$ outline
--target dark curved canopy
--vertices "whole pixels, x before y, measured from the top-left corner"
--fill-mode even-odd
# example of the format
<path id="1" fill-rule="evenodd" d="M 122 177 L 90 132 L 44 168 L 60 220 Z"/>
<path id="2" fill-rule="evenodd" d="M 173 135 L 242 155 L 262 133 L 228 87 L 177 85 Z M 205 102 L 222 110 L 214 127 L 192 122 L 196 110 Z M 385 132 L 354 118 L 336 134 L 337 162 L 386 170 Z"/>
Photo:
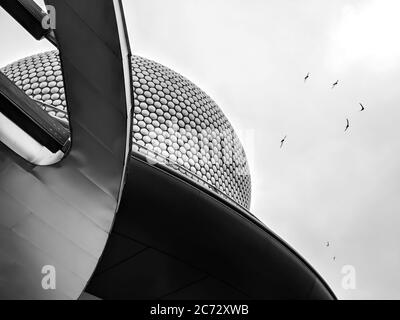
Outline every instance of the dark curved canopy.
<path id="1" fill-rule="evenodd" d="M 102 258 L 86 290 L 90 294 L 105 299 L 334 299 L 334 294 L 316 272 L 298 254 L 254 217 L 242 209 L 215 197 L 207 188 L 203 189 L 183 177 L 179 178 L 167 166 L 150 164 L 138 154 L 131 158 L 128 178 L 119 210 L 108 242 Z"/>

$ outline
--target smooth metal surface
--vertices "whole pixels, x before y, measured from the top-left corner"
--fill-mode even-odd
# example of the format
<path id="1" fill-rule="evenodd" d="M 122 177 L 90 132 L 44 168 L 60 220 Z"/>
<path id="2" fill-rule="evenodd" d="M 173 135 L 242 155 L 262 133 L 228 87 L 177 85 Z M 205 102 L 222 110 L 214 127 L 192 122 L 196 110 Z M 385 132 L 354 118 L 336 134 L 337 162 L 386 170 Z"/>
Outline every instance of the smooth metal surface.
<path id="1" fill-rule="evenodd" d="M 53 118 L 49 117 L 45 111 L 43 110 L 19 88 L 3 74 L 0 72 L 0 112 L 16 124 L 33 138 L 54 153 L 65 148 L 70 135 L 69 131 Z"/>
<path id="2" fill-rule="evenodd" d="M 132 85 L 127 82 L 124 67 L 129 62 L 130 54 L 126 31 L 115 11 L 122 12 L 120 1 L 98 0 L 50 0 L 45 2 L 57 8 L 57 38 L 60 49 L 66 96 L 68 102 L 72 143 L 69 154 L 58 164 L 46 167 L 36 166 L 25 161 L 0 142 L 0 299 L 49 299 L 78 298 L 92 274 L 102 253 L 117 210 L 129 154 L 127 147 L 130 143 L 130 100 L 131 96 L 126 94 L 125 88 Z M 54 266 L 56 271 L 56 290 L 44 290 L 41 283 L 44 276 L 41 272 L 45 265 Z M 125 53 L 120 44 L 120 36 L 125 42 Z M 107 70 L 99 70 L 98 65 L 102 65 Z"/>
<path id="3" fill-rule="evenodd" d="M 48 149 L 34 139 L 27 133 L 1 113 L 0 114 L 0 139 L 2 143 L 26 160 L 33 164 L 40 165 L 51 165 L 57 163 L 64 157 L 64 152 L 60 150 L 60 151 L 53 153 Z"/>
<path id="4" fill-rule="evenodd" d="M 282 240 L 258 221 L 240 209 L 216 198 L 205 188 L 200 188 L 190 181 L 178 178 L 173 170 L 132 157 L 130 164 L 130 171 L 121 204 L 113 229 L 101 260 L 86 290 L 90 294 L 103 299 L 326 299 L 335 299 L 334 294 L 313 268 Z"/>

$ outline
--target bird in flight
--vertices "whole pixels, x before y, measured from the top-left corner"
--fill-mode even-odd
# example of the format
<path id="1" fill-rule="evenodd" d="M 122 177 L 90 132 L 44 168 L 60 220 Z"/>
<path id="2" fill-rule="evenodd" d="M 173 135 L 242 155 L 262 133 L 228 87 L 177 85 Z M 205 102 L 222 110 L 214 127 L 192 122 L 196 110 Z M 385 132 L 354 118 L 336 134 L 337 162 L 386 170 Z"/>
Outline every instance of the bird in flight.
<path id="1" fill-rule="evenodd" d="M 346 132 L 349 128 L 350 126 L 349 121 L 350 120 L 346 119 L 346 126 L 344 131 Z"/>
<path id="2" fill-rule="evenodd" d="M 333 256 L 333 261 L 337 260 L 336 259 L 336 256 Z"/>
<path id="3" fill-rule="evenodd" d="M 365 109 L 365 108 L 362 103 L 359 103 L 360 107 L 361 105 L 361 110 L 359 111 L 364 111 Z"/>
<path id="4" fill-rule="evenodd" d="M 310 73 L 308 72 L 304 79 L 304 81 L 305 83 L 310 76 Z"/>
<path id="5" fill-rule="evenodd" d="M 332 89 L 336 87 L 338 85 L 339 81 L 338 79 L 334 84 L 333 82 Z"/>
<path id="6" fill-rule="evenodd" d="M 329 247 L 330 246 L 330 242 L 328 240 L 326 243 L 326 247 Z"/>
<path id="7" fill-rule="evenodd" d="M 286 135 L 281 141 L 280 144 L 280 148 L 282 148 L 285 141 L 287 137 Z"/>

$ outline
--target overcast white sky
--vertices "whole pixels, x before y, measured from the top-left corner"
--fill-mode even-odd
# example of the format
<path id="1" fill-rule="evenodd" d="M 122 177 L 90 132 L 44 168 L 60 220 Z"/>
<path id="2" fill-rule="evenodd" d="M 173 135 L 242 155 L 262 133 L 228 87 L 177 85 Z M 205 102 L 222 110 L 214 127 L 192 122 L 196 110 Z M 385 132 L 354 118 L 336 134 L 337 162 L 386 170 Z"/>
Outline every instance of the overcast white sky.
<path id="1" fill-rule="evenodd" d="M 400 128 L 397 122 L 400 118 L 400 43 L 398 39 L 400 2 L 396 0 L 204 0 L 125 0 L 124 4 L 133 52 L 164 64 L 186 76 L 208 93 L 220 106 L 241 136 L 250 160 L 253 184 L 252 212 L 303 255 L 330 284 L 339 298 L 351 299 L 372 298 L 400 298 L 400 196 L 399 144 Z M 5 45 L 0 52 L 0 66 L 29 55 L 53 48 L 45 42 L 36 42 L 0 10 L 0 28 Z M 356 269 L 356 290 L 344 290 L 341 285 L 343 265 L 353 265 Z M 289 136 L 283 149 L 278 148 L 283 135 Z M 351 128 L 344 134 L 346 117 L 350 120 Z M 303 79 L 307 72 L 312 73 L 306 85 Z M 359 112 L 359 101 L 365 105 L 366 111 Z M 339 79 L 339 85 L 332 91 L 331 84 Z"/>

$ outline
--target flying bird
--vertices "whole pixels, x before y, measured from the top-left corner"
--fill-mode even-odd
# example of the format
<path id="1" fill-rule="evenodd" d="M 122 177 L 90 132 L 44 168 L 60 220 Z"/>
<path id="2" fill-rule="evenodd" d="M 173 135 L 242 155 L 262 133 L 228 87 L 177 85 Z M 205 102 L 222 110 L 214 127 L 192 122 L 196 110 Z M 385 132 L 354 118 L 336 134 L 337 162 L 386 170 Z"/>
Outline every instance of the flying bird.
<path id="1" fill-rule="evenodd" d="M 359 111 L 364 111 L 365 109 L 365 108 L 362 103 L 359 103 L 360 107 L 361 105 L 361 110 Z"/>
<path id="2" fill-rule="evenodd" d="M 330 242 L 328 240 L 326 243 L 326 247 L 329 247 L 330 246 Z"/>
<path id="3" fill-rule="evenodd" d="M 310 73 L 308 72 L 304 79 L 304 81 L 305 83 L 310 76 Z"/>
<path id="4" fill-rule="evenodd" d="M 280 148 L 282 148 L 285 141 L 287 137 L 286 135 L 281 141 Z"/>
<path id="5" fill-rule="evenodd" d="M 338 79 L 334 84 L 333 82 L 332 89 L 336 87 L 338 85 L 339 81 Z"/>
<path id="6" fill-rule="evenodd" d="M 346 119 L 346 126 L 344 131 L 346 132 L 349 128 L 350 126 L 349 121 L 350 120 Z"/>
<path id="7" fill-rule="evenodd" d="M 333 261 L 337 260 L 336 259 L 336 256 L 333 256 Z"/>

